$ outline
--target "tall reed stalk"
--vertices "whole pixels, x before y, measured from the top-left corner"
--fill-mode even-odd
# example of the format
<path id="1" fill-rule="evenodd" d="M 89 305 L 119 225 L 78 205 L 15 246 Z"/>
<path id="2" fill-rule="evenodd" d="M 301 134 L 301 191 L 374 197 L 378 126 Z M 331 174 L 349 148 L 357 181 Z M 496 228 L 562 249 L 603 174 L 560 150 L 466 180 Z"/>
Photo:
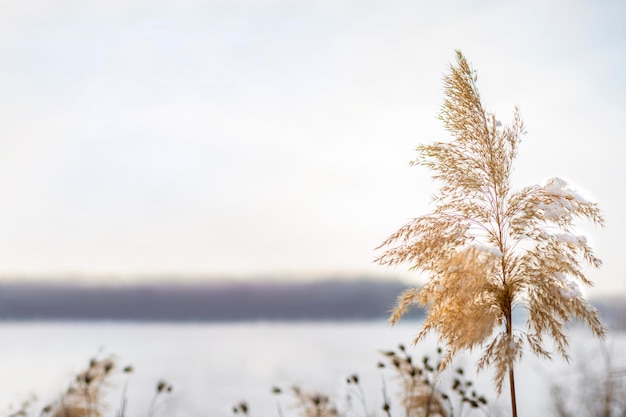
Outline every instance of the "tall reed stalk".
<path id="1" fill-rule="evenodd" d="M 551 353 L 544 348 L 544 337 L 552 338 L 557 353 L 567 359 L 567 339 L 563 327 L 573 317 L 587 324 L 596 336 L 603 337 L 605 331 L 596 312 L 583 297 L 579 285 L 593 285 L 582 271 L 582 263 L 598 268 L 601 264 L 584 237 L 574 234 L 574 219 L 583 218 L 601 226 L 603 221 L 598 205 L 583 198 L 559 178 L 553 178 L 541 185 L 532 185 L 516 191 L 511 189 L 510 179 L 524 127 L 520 114 L 516 107 L 511 125 L 504 125 L 483 107 L 477 86 L 477 76 L 461 52 L 457 50 L 456 61 L 444 78 L 445 97 L 440 117 L 452 140 L 417 146 L 418 158 L 412 163 L 427 167 L 441 188 L 434 198 L 435 210 L 412 220 L 384 241 L 378 249 L 385 249 L 376 262 L 390 266 L 407 263 L 412 269 L 425 275 L 427 281 L 419 288 L 409 289 L 400 296 L 390 319 L 395 324 L 414 303 L 426 308 L 427 315 L 422 329 L 415 339 L 416 344 L 427 332 L 434 331 L 447 348 L 442 367 L 446 366 L 457 351 L 483 348 L 483 354 L 478 363 L 479 370 L 489 365 L 495 368 L 494 382 L 497 392 L 501 392 L 505 376 L 509 376 L 512 416 L 517 417 L 514 364 L 521 356 L 524 344 L 537 355 L 550 359 Z M 513 329 L 513 309 L 520 305 L 528 311 L 524 329 Z"/>

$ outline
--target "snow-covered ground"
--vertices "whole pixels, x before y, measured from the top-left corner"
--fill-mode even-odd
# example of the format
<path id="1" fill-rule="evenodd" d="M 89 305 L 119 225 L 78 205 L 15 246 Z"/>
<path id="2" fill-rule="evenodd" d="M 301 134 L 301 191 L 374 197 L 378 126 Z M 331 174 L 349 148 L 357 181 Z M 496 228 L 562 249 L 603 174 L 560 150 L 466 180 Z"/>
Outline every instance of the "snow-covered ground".
<path id="1" fill-rule="evenodd" d="M 367 394 L 367 406 L 372 412 L 381 406 L 381 371 L 375 366 L 381 358 L 380 350 L 394 349 L 402 342 L 418 360 L 423 354 L 435 355 L 436 342 L 428 339 L 414 348 L 410 342 L 419 329 L 419 322 L 406 322 L 394 327 L 382 322 L 324 323 L 269 323 L 199 324 L 75 323 L 0 323 L 0 411 L 34 394 L 39 398 L 33 411 L 57 397 L 77 373 L 86 367 L 90 358 L 98 354 L 101 358 L 113 353 L 121 366 L 132 364 L 135 370 L 128 378 L 128 415 L 145 416 L 158 380 L 165 379 L 175 388 L 160 410 L 164 416 L 230 416 L 232 405 L 244 399 L 249 403 L 251 416 L 264 417 L 277 416 L 276 399 L 270 392 L 272 386 L 288 387 L 295 383 L 306 389 L 324 391 L 342 400 L 346 391 L 345 377 L 357 373 Z M 592 338 L 586 330 L 575 328 L 569 331 L 573 361 L 569 366 L 560 360 L 545 361 L 526 354 L 518 368 L 517 385 L 519 409 L 522 416 L 551 416 L 549 387 L 551 383 L 572 384 L 580 367 L 597 361 L 596 370 L 603 365 L 600 342 Z M 490 374 L 486 372 L 476 376 L 477 391 L 494 400 L 492 415 L 506 414 L 508 408 L 507 395 L 497 399 L 490 383 Z M 620 352 L 626 352 L 626 333 L 610 333 L 605 346 L 613 354 L 613 367 L 625 369 L 626 359 Z M 126 376 L 121 374 L 112 378 L 110 416 L 114 415 Z M 462 366 L 471 374 L 474 356 L 459 356 L 453 366 Z M 392 379 L 387 381 L 391 395 L 395 390 Z"/>

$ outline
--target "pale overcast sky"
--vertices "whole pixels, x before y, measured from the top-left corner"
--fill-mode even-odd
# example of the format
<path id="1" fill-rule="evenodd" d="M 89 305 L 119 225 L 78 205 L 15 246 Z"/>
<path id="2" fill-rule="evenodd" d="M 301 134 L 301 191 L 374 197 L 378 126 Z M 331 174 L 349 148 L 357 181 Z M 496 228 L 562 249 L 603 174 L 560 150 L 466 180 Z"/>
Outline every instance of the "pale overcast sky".
<path id="1" fill-rule="evenodd" d="M 242 276 L 286 274 L 323 275 L 334 273 L 411 276 L 404 269 L 388 270 L 373 264 L 376 245 L 412 217 L 425 213 L 434 187 L 426 169 L 408 166 L 418 144 L 447 138 L 436 116 L 442 101 L 442 76 L 460 48 L 477 70 L 484 104 L 506 122 L 517 104 L 528 127 L 515 172 L 516 185 L 530 185 L 558 175 L 601 206 L 608 222 L 603 230 L 582 226 L 605 266 L 590 273 L 600 292 L 626 291 L 626 264 L 623 241 L 626 234 L 625 160 L 626 104 L 626 3 L 620 0 L 504 1 L 241 1 L 237 0 L 91 1 L 39 0 L 20 2 L 0 1 L 0 271 L 6 275 L 120 274 L 127 276 L 174 273 Z"/>

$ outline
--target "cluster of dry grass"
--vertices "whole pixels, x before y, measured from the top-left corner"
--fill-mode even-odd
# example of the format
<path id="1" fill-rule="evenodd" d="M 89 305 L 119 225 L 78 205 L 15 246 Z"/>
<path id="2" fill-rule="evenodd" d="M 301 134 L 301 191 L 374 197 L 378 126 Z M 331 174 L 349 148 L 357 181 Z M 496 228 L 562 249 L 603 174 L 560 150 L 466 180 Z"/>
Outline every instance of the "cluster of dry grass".
<path id="1" fill-rule="evenodd" d="M 273 387 L 270 394 L 276 397 L 276 417 L 449 417 L 500 416 L 500 408 L 493 405 L 494 401 L 478 391 L 475 385 L 462 368 L 439 370 L 444 357 L 440 347 L 434 355 L 424 355 L 416 360 L 401 344 L 396 350 L 381 351 L 381 359 L 376 365 L 380 372 L 381 382 L 379 394 L 374 399 L 371 390 L 366 391 L 358 374 L 348 375 L 345 380 L 347 396 L 341 397 L 325 392 L 311 391 L 299 386 Z M 57 399 L 36 411 L 34 398 L 28 399 L 16 410 L 0 414 L 9 417 L 126 417 L 127 392 L 128 380 L 133 374 L 132 366 L 120 367 L 113 357 L 90 360 L 88 367 L 77 375 Z M 604 360 L 599 364 L 587 357 L 582 358 L 575 374 L 567 375 L 567 383 L 553 384 L 553 411 L 546 410 L 546 415 L 556 415 L 560 417 L 626 417 L 626 372 L 615 368 L 612 363 L 612 357 L 605 348 L 600 353 L 592 352 Z M 153 397 L 146 406 L 145 417 L 161 417 L 171 414 L 171 409 L 160 407 L 174 388 L 163 379 L 155 384 Z M 254 409 L 244 400 L 232 406 L 232 415 L 255 416 Z"/>
<path id="2" fill-rule="evenodd" d="M 447 392 L 439 387 L 440 376 L 438 370 L 443 350 L 439 349 L 435 360 L 426 355 L 416 362 L 401 344 L 396 351 L 381 351 L 382 359 L 377 365 L 381 372 L 383 405 L 377 411 L 368 408 L 365 391 L 357 374 L 347 375 L 348 396 L 341 403 L 328 393 L 310 391 L 298 386 L 292 386 L 285 390 L 274 386 L 270 392 L 276 396 L 277 416 L 282 417 L 289 415 L 300 415 L 306 417 L 337 417 L 360 416 L 449 417 L 472 416 L 474 411 L 479 410 L 485 415 L 489 415 L 485 397 L 476 393 L 472 382 L 466 379 L 462 369 L 457 369 Z M 23 403 L 17 410 L 7 413 L 6 417 L 28 417 L 37 415 L 41 417 L 102 417 L 113 414 L 117 417 L 126 417 L 127 391 L 127 379 L 122 385 L 119 404 L 115 409 L 105 401 L 114 385 L 111 380 L 117 375 L 130 375 L 133 371 L 132 365 L 120 369 L 112 356 L 102 359 L 92 359 L 87 368 L 76 376 L 59 398 L 42 408 L 39 412 L 33 411 L 34 398 Z M 147 407 L 146 417 L 154 417 L 163 415 L 158 406 L 162 397 L 172 391 L 172 386 L 164 381 L 157 381 L 154 396 Z M 251 416 L 251 408 L 245 400 L 232 406 L 233 415 Z M 387 388 L 388 377 L 395 383 L 396 395 L 391 398 Z"/>
<path id="3" fill-rule="evenodd" d="M 58 398 L 46 405 L 35 413 L 32 409 L 36 399 L 34 396 L 23 402 L 16 410 L 5 413 L 6 417 L 28 417 L 37 415 L 41 417 L 104 417 L 111 409 L 110 404 L 106 403 L 107 392 L 116 386 L 110 381 L 117 375 L 127 376 L 133 373 L 133 367 L 129 365 L 121 368 L 118 365 L 114 357 L 110 356 L 105 358 L 92 358 L 85 370 L 77 374 Z M 155 393 L 148 407 L 147 417 L 155 416 L 158 408 L 159 402 L 163 395 L 172 392 L 173 388 L 166 380 L 157 381 Z M 125 380 L 120 395 L 120 403 L 114 412 L 115 417 L 127 417 L 126 408 L 128 401 L 127 392 L 128 380 Z"/>
<path id="4" fill-rule="evenodd" d="M 394 416 L 415 417 L 449 417 L 472 416 L 476 411 L 484 415 L 489 415 L 486 398 L 475 391 L 473 383 L 465 378 L 463 369 L 457 369 L 447 389 L 442 389 L 438 369 L 441 359 L 442 350 L 438 349 L 437 357 L 433 359 L 426 354 L 417 362 L 401 344 L 396 351 L 392 350 L 382 352 L 383 358 L 376 366 L 381 370 L 382 386 L 382 406 L 377 410 L 370 410 L 359 376 L 355 373 L 347 377 L 348 394 L 343 404 L 337 404 L 328 394 L 317 392 L 308 392 L 297 386 L 293 386 L 287 391 L 277 387 L 272 388 L 272 392 L 288 402 L 291 407 L 283 407 L 281 402 L 277 401 L 278 415 L 283 416 L 286 408 L 306 417 L 338 417 L 353 416 L 372 417 L 380 415 L 390 417 Z M 396 394 L 393 398 L 389 395 L 387 380 L 389 378 L 395 383 Z"/>

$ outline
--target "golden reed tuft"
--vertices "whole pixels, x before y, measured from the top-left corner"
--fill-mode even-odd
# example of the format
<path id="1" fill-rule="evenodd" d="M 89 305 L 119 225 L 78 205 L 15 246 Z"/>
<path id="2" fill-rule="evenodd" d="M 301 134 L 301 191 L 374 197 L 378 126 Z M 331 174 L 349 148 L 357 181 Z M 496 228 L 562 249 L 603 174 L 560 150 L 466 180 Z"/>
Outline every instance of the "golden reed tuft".
<path id="1" fill-rule="evenodd" d="M 555 178 L 542 185 L 533 185 L 514 192 L 510 185 L 511 172 L 524 129 L 519 110 L 515 108 L 512 124 L 505 126 L 483 107 L 476 84 L 477 76 L 461 52 L 457 50 L 456 61 L 444 78 L 445 98 L 439 117 L 452 137 L 451 141 L 418 146 L 418 157 L 412 164 L 426 166 L 440 185 L 440 192 L 434 196 L 434 210 L 411 221 L 385 240 L 377 249 L 385 251 L 376 260 L 379 264 L 391 266 L 407 263 L 414 270 L 425 274 L 428 280 L 421 288 L 411 289 L 401 295 L 391 317 L 391 323 L 396 323 L 412 304 L 417 304 L 425 308 L 427 313 L 423 328 L 416 338 L 417 343 L 427 332 L 434 331 L 448 349 L 442 365 L 446 366 L 457 351 L 485 348 L 477 367 L 495 366 L 495 387 L 500 393 L 505 376 L 509 374 L 513 415 L 516 415 L 513 363 L 521 357 L 524 344 L 537 355 L 549 358 L 550 354 L 543 345 L 546 336 L 553 340 L 557 352 L 568 360 L 565 325 L 573 317 L 587 324 L 596 336 L 603 337 L 605 332 L 596 312 L 583 297 L 577 285 L 592 285 L 580 266 L 585 263 L 598 268 L 601 264 L 584 237 L 574 235 L 574 219 L 584 218 L 602 227 L 603 219 L 597 205 L 582 198 L 561 179 Z M 522 306 L 528 313 L 525 329 L 513 329 L 512 314 L 515 306 Z"/>

